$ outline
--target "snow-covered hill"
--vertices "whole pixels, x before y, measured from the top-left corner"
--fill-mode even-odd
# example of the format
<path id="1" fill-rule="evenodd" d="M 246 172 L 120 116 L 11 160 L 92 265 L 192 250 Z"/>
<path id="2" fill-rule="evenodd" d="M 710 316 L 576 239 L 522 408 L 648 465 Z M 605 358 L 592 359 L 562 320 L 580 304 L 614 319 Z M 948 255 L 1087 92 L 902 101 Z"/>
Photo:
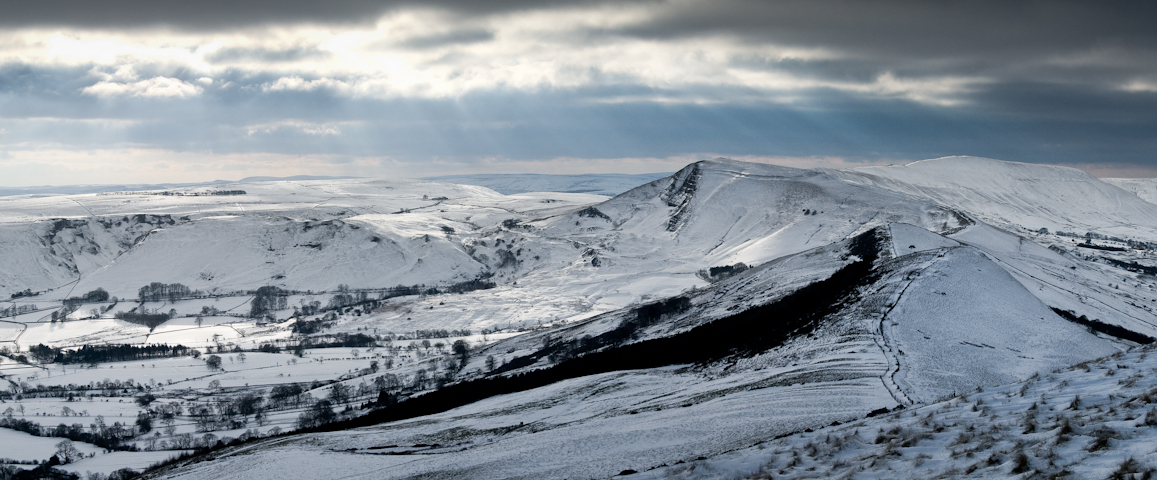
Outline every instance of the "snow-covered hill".
<path id="1" fill-rule="evenodd" d="M 289 181 L 343 179 L 355 177 L 296 175 L 288 177 L 247 177 L 235 182 L 231 181 L 219 180 L 209 182 L 193 183 L 147 184 L 105 184 L 83 185 L 65 185 L 55 186 L 49 185 L 21 187 L 0 187 L 0 197 L 9 196 L 38 196 L 90 194 L 112 192 L 147 191 L 196 187 L 209 187 L 226 184 L 247 183 L 267 181 Z"/>
<path id="2" fill-rule="evenodd" d="M 1153 178 L 1104 178 L 1103 181 L 1120 188 L 1133 193 L 1144 200 L 1157 204 L 1157 179 Z"/>
<path id="3" fill-rule="evenodd" d="M 716 455 L 805 428 L 856 420 L 875 410 L 932 401 L 980 386 L 995 385 L 1119 351 L 1111 343 L 1055 315 L 1007 274 L 978 251 L 911 226 L 896 225 L 867 232 L 860 239 L 797 254 L 686 295 L 690 307 L 633 333 L 623 344 L 591 349 L 633 322 L 638 309 L 616 311 L 563 328 L 508 339 L 481 350 L 468 372 L 489 354 L 513 365 L 526 358 L 539 360 L 504 374 L 534 375 L 535 369 L 581 369 L 605 356 L 632 360 L 625 365 L 614 361 L 589 375 L 565 377 L 544 387 L 497 396 L 437 414 L 339 432 L 273 439 L 219 453 L 215 462 L 188 464 L 166 474 L 166 478 L 194 478 L 248 471 L 260 464 L 287 478 L 307 478 L 328 472 L 349 475 L 370 470 L 394 479 L 418 476 L 489 478 L 608 477 L 625 470 L 638 470 Z M 853 297 L 836 296 L 845 306 L 814 322 L 793 323 L 792 294 L 826 278 L 844 278 Z M 746 346 L 775 335 L 775 321 L 791 325 L 769 350 L 745 352 Z M 854 254 L 879 256 L 872 269 L 853 277 L 840 277 L 861 262 Z M 898 256 L 889 253 L 896 242 L 924 246 Z M 464 387 L 447 395 L 463 394 L 472 382 L 486 382 L 481 372 L 466 376 Z M 546 350 L 580 356 L 572 363 L 547 358 Z M 721 357 L 712 356 L 718 344 L 739 349 Z M 864 248 L 863 237 L 877 239 L 875 255 Z M 743 320 L 750 315 L 768 316 L 758 323 Z M 299 464 L 289 458 L 313 459 Z M 576 459 L 566 452 L 583 452 Z"/>
<path id="4" fill-rule="evenodd" d="M 669 176 L 671 173 L 650 173 L 646 174 L 580 174 L 576 175 L 524 174 L 484 174 L 426 177 L 425 180 L 458 184 L 482 186 L 506 195 L 533 192 L 547 192 L 580 193 L 610 196 L 615 196 L 645 183 Z"/>
<path id="5" fill-rule="evenodd" d="M 73 290 L 81 292 L 100 287 L 119 297 L 133 297 L 138 287 L 152 282 L 179 283 L 205 291 L 247 290 L 270 284 L 298 290 L 329 290 L 340 284 L 362 287 L 449 283 L 476 278 L 487 267 L 467 256 L 457 232 L 467 232 L 507 220 L 569 211 L 602 198 L 577 194 L 502 196 L 484 188 L 417 181 L 325 180 L 264 182 L 155 192 L 0 199 L 0 241 L 9 246 L 0 255 L 12 267 L 0 272 L 0 291 L 53 290 L 48 298 L 58 298 Z M 246 194 L 213 195 L 238 190 Z"/>
<path id="6" fill-rule="evenodd" d="M 1002 227 L 1015 225 L 1026 229 L 1079 230 L 1083 234 L 1086 230 L 1111 235 L 1139 238 L 1157 238 L 1157 209 L 1138 197 L 1075 168 L 1010 162 L 974 157 L 945 157 L 898 166 L 865 167 L 842 171 L 842 177 L 854 182 L 873 185 L 926 198 L 971 213 L 981 219 Z"/>

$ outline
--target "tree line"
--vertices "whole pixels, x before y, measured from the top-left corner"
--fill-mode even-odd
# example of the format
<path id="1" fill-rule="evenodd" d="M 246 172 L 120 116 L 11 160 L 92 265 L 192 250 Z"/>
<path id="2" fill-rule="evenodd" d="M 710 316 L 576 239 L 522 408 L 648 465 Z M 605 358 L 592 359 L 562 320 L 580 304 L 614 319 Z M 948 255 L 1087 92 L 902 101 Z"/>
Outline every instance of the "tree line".
<path id="1" fill-rule="evenodd" d="M 59 348 L 39 344 L 29 348 L 30 355 L 43 363 L 53 362 L 63 364 L 92 364 L 106 362 L 124 361 L 185 356 L 191 354 L 191 349 L 182 345 L 157 344 L 137 346 L 127 344 L 113 345 L 86 345 L 74 350 L 63 350 Z"/>
<path id="2" fill-rule="evenodd" d="M 63 300 L 63 304 L 67 307 L 73 307 L 88 303 L 97 303 L 109 301 L 110 297 L 109 293 L 102 288 L 96 288 L 96 289 L 88 292 L 81 296 L 70 297 Z"/>
<path id="3" fill-rule="evenodd" d="M 140 451 L 134 444 L 123 442 L 136 434 L 134 427 L 117 421 L 110 425 L 106 423 L 103 416 L 97 416 L 87 430 L 83 424 L 76 423 L 69 425 L 62 423 L 55 427 L 43 427 L 38 423 L 21 418 L 16 418 L 9 413 L 0 417 L 0 427 L 8 428 L 41 437 L 55 437 L 93 444 L 110 450 L 129 451 Z"/>
<path id="4" fill-rule="evenodd" d="M 148 285 L 141 287 L 138 291 L 138 298 L 141 303 L 165 301 L 173 302 L 179 299 L 188 298 L 200 293 L 182 284 L 178 283 L 167 284 L 159 282 L 153 282 Z"/>

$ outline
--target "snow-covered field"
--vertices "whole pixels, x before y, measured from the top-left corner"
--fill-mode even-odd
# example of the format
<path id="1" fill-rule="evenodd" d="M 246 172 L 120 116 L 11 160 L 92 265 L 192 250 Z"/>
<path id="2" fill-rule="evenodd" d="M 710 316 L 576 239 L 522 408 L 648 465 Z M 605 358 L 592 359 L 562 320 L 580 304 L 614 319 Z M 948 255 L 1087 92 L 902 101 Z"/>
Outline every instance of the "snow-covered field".
<path id="1" fill-rule="evenodd" d="M 26 433 L 8 429 L 0 429 L 0 445 L 4 446 L 3 453 L 0 459 L 20 461 L 33 460 L 37 461 L 47 459 L 57 451 L 56 445 L 62 440 L 58 439 L 33 436 Z M 102 449 L 93 445 L 82 443 L 75 443 L 74 445 L 80 453 L 87 455 L 101 453 Z"/>

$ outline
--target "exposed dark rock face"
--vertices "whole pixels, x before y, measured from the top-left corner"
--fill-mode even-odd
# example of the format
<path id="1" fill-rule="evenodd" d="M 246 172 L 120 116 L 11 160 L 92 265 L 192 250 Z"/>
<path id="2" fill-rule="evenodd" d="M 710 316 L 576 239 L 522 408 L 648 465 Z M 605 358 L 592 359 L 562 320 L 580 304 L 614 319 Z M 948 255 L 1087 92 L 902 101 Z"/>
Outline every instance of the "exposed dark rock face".
<path id="1" fill-rule="evenodd" d="M 663 193 L 661 198 L 665 201 L 667 205 L 674 208 L 667 225 L 667 230 L 673 232 L 677 231 L 685 221 L 692 200 L 696 192 L 701 175 L 699 164 L 695 163 L 681 170 L 675 174 L 672 183 Z"/>

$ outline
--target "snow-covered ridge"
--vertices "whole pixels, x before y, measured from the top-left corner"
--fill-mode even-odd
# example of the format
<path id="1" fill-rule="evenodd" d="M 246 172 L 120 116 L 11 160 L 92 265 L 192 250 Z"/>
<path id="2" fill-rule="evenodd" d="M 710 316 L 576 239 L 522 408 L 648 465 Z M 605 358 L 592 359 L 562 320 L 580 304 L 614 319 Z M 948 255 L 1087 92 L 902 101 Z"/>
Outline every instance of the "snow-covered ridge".
<path id="1" fill-rule="evenodd" d="M 24 195 L 28 196 L 93 194 L 98 193 L 133 191 L 150 191 L 199 187 L 215 187 L 225 185 L 233 185 L 257 182 L 278 181 L 323 180 L 354 178 L 359 177 L 325 176 L 298 175 L 287 177 L 247 177 L 237 181 L 218 180 L 209 182 L 193 183 L 139 184 L 115 184 L 40 186 L 18 187 L 0 187 L 0 197 Z"/>
<path id="2" fill-rule="evenodd" d="M 945 157 L 916 162 L 901 166 L 865 167 L 840 171 L 836 175 L 853 182 L 877 186 L 922 197 L 969 212 L 984 220 L 1006 225 L 1017 225 L 1029 229 L 1047 228 L 1051 231 L 1085 229 L 1105 234 L 1141 238 L 1157 238 L 1157 211 L 1152 204 L 1077 169 L 1067 167 L 1010 162 L 974 157 Z"/>
<path id="3" fill-rule="evenodd" d="M 358 287 L 447 283 L 475 278 L 487 267 L 468 256 L 457 232 L 466 233 L 507 220 L 569 211 L 603 198 L 577 194 L 555 194 L 551 196 L 502 196 L 486 188 L 420 181 L 391 181 L 355 179 L 245 183 L 245 195 L 211 196 L 167 196 L 146 194 L 91 195 L 0 199 L 0 241 L 8 246 L 0 256 L 13 267 L 0 272 L 0 291 L 53 290 L 81 278 L 71 289 L 105 288 L 114 295 L 129 297 L 142 282 L 180 283 L 205 291 L 250 289 L 269 284 L 304 290 L 328 290 L 341 283 Z"/>
<path id="4" fill-rule="evenodd" d="M 639 185 L 669 176 L 671 173 L 649 173 L 647 174 L 586 174 L 574 175 L 552 174 L 485 174 L 437 176 L 423 178 L 427 180 L 450 183 L 483 186 L 507 195 L 531 192 L 548 192 L 579 193 L 610 196 L 618 195 Z"/>

